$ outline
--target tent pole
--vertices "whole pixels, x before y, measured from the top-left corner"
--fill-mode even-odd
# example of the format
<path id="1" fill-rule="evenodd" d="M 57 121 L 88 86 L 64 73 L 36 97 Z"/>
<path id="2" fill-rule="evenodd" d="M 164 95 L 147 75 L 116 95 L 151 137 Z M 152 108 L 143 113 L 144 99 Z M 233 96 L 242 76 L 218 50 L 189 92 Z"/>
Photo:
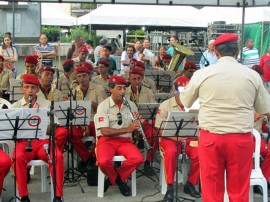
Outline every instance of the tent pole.
<path id="1" fill-rule="evenodd" d="M 241 46 L 242 44 L 241 48 L 240 57 L 240 61 L 242 64 L 243 55 L 242 53 L 244 45 L 244 28 L 245 18 L 245 14 L 246 0 L 243 0 L 243 5 L 242 16 L 242 20 L 241 35 Z"/>

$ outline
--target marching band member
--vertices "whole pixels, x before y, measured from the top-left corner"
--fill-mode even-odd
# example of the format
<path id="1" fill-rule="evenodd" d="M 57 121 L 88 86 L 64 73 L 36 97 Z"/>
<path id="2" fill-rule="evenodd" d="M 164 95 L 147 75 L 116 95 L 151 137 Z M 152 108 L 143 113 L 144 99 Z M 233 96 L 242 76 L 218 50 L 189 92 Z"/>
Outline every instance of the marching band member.
<path id="1" fill-rule="evenodd" d="M 122 76 L 110 76 L 109 86 L 112 95 L 98 105 L 95 123 L 96 125 L 98 141 L 97 142 L 96 152 L 97 156 L 97 161 L 100 168 L 109 178 L 105 182 L 104 192 L 107 190 L 110 184 L 114 185 L 117 184 L 123 196 L 131 196 L 131 191 L 129 186 L 125 182 L 130 174 L 144 161 L 141 153 L 133 143 L 132 136 L 132 132 L 139 128 L 140 124 L 136 121 L 132 122 L 131 113 L 126 105 L 123 104 L 123 96 L 125 95 L 127 82 Z M 121 166 L 114 168 L 112 160 L 114 155 L 123 155 L 126 159 Z M 128 101 L 131 107 L 133 114 L 136 119 L 140 118 L 139 114 L 138 114 L 136 105 L 132 102 Z"/>
<path id="2" fill-rule="evenodd" d="M 110 63 L 106 60 L 99 60 L 98 63 L 98 70 L 100 74 L 99 75 L 92 78 L 92 83 L 100 85 L 106 90 L 108 89 L 109 77 L 110 76 L 108 70 L 110 66 Z"/>
<path id="3" fill-rule="evenodd" d="M 245 66 L 238 63 L 236 59 L 238 52 L 238 35 L 231 33 L 227 33 L 219 36 L 213 44 L 218 58 L 218 62 L 208 67 L 195 72 L 186 88 L 181 93 L 180 99 L 184 106 L 191 107 L 194 101 L 199 98 L 200 102 L 199 121 L 200 134 L 198 151 L 199 151 L 202 192 L 202 197 L 203 201 L 212 202 L 218 202 L 223 201 L 224 193 L 224 173 L 226 170 L 226 181 L 227 191 L 231 202 L 248 201 L 250 182 L 250 178 L 253 162 L 252 158 L 254 149 L 254 144 L 251 132 L 253 128 L 254 114 L 254 110 L 261 114 L 266 114 L 270 113 L 269 95 L 265 88 L 259 75 Z"/>
<path id="4" fill-rule="evenodd" d="M 0 148 L 0 198 L 2 195 L 2 191 L 3 187 L 4 179 L 8 173 L 10 169 L 11 165 L 11 160 L 9 156 L 3 151 Z M 11 149 L 10 147 L 9 149 Z"/>
<path id="5" fill-rule="evenodd" d="M 27 56 L 26 56 L 24 60 L 25 61 L 25 65 L 24 63 L 26 70 L 26 72 L 17 76 L 16 79 L 17 79 L 21 80 L 23 75 L 26 74 L 32 74 L 36 76 L 37 78 L 38 76 L 38 75 L 36 71 L 38 62 L 38 56 L 36 55 L 29 55 Z"/>
<path id="6" fill-rule="evenodd" d="M 23 140 L 16 142 L 16 169 L 17 171 L 16 176 L 18 187 L 19 194 L 22 202 L 30 202 L 27 185 L 27 166 L 28 162 L 35 159 L 39 159 L 44 161 L 48 163 L 51 174 L 53 177 L 53 167 L 46 153 L 44 148 L 44 144 L 49 144 L 49 140 L 48 139 L 44 140 L 31 140 L 32 144 L 32 152 L 26 152 L 25 149 L 27 144 L 27 140 Z M 34 75 L 30 74 L 24 74 L 22 80 L 21 90 L 24 95 L 22 99 L 16 102 L 11 106 L 14 108 L 29 108 L 29 96 L 32 95 L 32 108 L 43 108 L 50 109 L 50 102 L 41 98 L 37 95 L 39 88 L 40 83 L 38 79 Z M 55 148 L 55 158 L 56 165 L 55 163 L 57 173 L 56 178 L 56 202 L 62 202 L 61 198 L 63 195 L 63 188 L 64 168 L 63 155 L 56 146 Z M 13 151 L 13 158 L 15 158 L 15 155 Z M 49 154 L 51 155 L 52 150 Z"/>
<path id="7" fill-rule="evenodd" d="M 129 74 L 129 80 L 131 85 L 126 89 L 125 97 L 129 100 L 133 101 L 135 104 L 144 103 L 156 103 L 155 97 L 151 89 L 147 88 L 142 85 L 142 81 L 144 76 L 143 72 L 138 69 L 139 68 L 134 68 L 134 67 L 130 69 Z M 153 163 L 154 157 L 155 152 L 158 147 L 158 138 L 152 137 L 153 136 L 157 136 L 157 134 L 156 130 L 152 127 L 152 123 L 149 123 L 147 119 L 143 121 L 143 126 L 144 132 L 148 141 L 152 146 L 152 150 L 147 151 L 147 157 L 144 166 L 144 170 L 147 175 L 151 176 L 155 175 L 155 172 L 149 163 Z"/>
<path id="8" fill-rule="evenodd" d="M 182 140 L 185 138 L 178 138 L 178 150 L 176 146 L 177 137 L 161 137 L 160 140 L 160 149 L 163 153 L 164 157 L 164 169 L 167 186 L 167 191 L 165 195 L 163 200 L 167 202 L 173 202 L 174 190 L 173 186 L 177 160 L 178 155 L 182 152 Z M 200 193 L 195 190 L 194 186 L 198 184 L 199 178 L 199 165 L 198 148 L 190 146 L 189 142 L 195 139 L 193 138 L 186 138 L 186 152 L 187 156 L 191 159 L 191 164 L 187 182 L 184 186 L 184 193 L 190 194 L 192 197 L 199 198 L 201 197 Z M 162 121 L 166 121 L 168 116 L 170 112 L 175 111 L 184 111 L 184 107 L 179 99 L 179 94 L 175 94 L 175 96 L 161 103 L 156 117 L 155 127 L 158 129 L 160 128 Z M 178 88 L 178 86 L 186 86 L 189 80 L 184 77 L 179 77 L 175 82 L 175 88 Z M 176 93 L 179 90 L 175 89 Z"/>
<path id="9" fill-rule="evenodd" d="M 183 70 L 180 74 L 176 75 L 176 79 L 177 78 L 181 76 L 188 78 L 189 81 L 193 75 L 194 72 L 197 71 L 197 68 L 195 63 L 191 61 L 187 61 L 189 62 L 186 62 Z"/>
<path id="10" fill-rule="evenodd" d="M 72 81 L 70 77 L 71 75 L 74 71 L 74 61 L 70 59 L 68 59 L 64 61 L 62 65 L 63 66 L 64 74 L 61 76 L 60 77 L 58 83 L 58 89 L 62 92 L 64 101 L 65 100 L 67 100 L 70 93 L 69 87 L 70 89 L 71 87 L 71 83 Z"/>

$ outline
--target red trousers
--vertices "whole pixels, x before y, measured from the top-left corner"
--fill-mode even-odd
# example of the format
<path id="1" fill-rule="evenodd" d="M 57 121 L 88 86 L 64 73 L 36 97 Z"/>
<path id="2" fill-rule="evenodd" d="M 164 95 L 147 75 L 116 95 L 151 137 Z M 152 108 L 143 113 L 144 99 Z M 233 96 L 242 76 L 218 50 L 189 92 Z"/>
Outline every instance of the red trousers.
<path id="1" fill-rule="evenodd" d="M 152 149 L 147 151 L 146 161 L 153 162 L 154 158 L 154 156 L 158 147 L 159 142 L 158 141 L 157 132 L 155 127 L 153 127 L 154 125 L 154 121 L 151 125 L 146 119 L 143 123 L 143 129 L 147 140 L 149 144 L 153 147 Z"/>
<path id="2" fill-rule="evenodd" d="M 177 164 L 179 154 L 182 153 L 182 142 L 178 142 L 178 155 L 177 152 L 177 142 L 173 140 L 166 138 L 161 138 L 160 143 L 160 148 L 163 153 L 164 157 L 164 161 L 165 177 L 167 184 L 173 184 L 174 182 L 174 177 L 176 170 L 176 162 Z M 187 139 L 186 146 L 186 152 L 187 156 L 191 159 L 191 164 L 189 173 L 188 177 L 188 181 L 194 185 L 198 184 L 199 176 L 199 165 L 198 148 L 196 147 L 191 147 L 189 143 L 190 143 L 191 139 Z"/>
<path id="3" fill-rule="evenodd" d="M 270 180 L 270 146 L 269 148 L 270 144 L 269 142 L 268 144 L 268 148 L 266 148 L 266 144 L 264 138 L 262 138 L 261 141 L 260 155 L 264 158 L 264 160 L 261 165 L 261 169 L 263 174 L 267 181 L 268 183 Z"/>
<path id="4" fill-rule="evenodd" d="M 20 141 L 16 143 L 16 150 L 14 148 L 13 155 L 13 165 L 15 161 L 16 163 L 16 173 L 15 173 L 17 181 L 18 188 L 19 194 L 20 196 L 24 196 L 28 195 L 27 180 L 27 165 L 31 160 L 35 160 L 37 159 L 42 160 L 48 163 L 49 163 L 49 169 L 52 177 L 53 175 L 53 168 L 52 164 L 51 164 L 43 146 L 45 144 L 49 144 L 49 140 L 32 140 L 31 142 L 32 148 L 32 152 L 25 152 L 26 144 L 27 144 L 27 140 L 23 140 L 25 141 Z M 62 152 L 56 147 L 55 148 L 55 153 L 56 175 L 56 196 L 59 196 L 57 197 L 63 196 L 63 191 L 64 169 L 64 164 Z M 52 151 L 50 151 L 50 155 L 52 159 Z M 15 157 L 15 153 L 16 151 L 16 156 Z M 14 164 L 13 167 L 14 169 Z"/>
<path id="5" fill-rule="evenodd" d="M 250 185 L 250 177 L 253 163 L 254 141 L 251 133 L 241 134 L 237 133 L 231 134 L 214 134 L 204 130 L 200 130 L 199 143 L 199 155 L 201 176 L 202 192 L 202 199 L 206 202 L 219 202 L 223 201 L 224 195 L 224 174 L 226 170 L 226 176 L 227 190 L 230 202 L 248 202 Z"/>
<path id="6" fill-rule="evenodd" d="M 112 185 L 115 185 L 115 181 L 118 175 L 120 176 L 122 181 L 126 181 L 128 177 L 140 164 L 144 162 L 143 156 L 142 155 L 138 149 L 133 143 L 133 141 L 129 138 L 114 138 L 100 137 L 97 143 L 96 152 L 98 165 L 104 174 L 106 174 L 109 178 Z M 121 166 L 115 169 L 112 160 L 115 155 L 123 155 L 126 159 Z"/>
<path id="7" fill-rule="evenodd" d="M 0 196 L 1 196 L 3 185 L 4 179 L 7 174 L 8 174 L 11 164 L 11 160 L 9 156 L 4 152 L 1 149 L 0 151 Z"/>
<path id="8" fill-rule="evenodd" d="M 72 127 L 73 136 L 72 141 L 73 139 L 73 147 L 76 151 L 82 160 L 83 161 L 85 162 L 90 156 L 91 155 L 86 147 L 82 141 L 83 133 L 81 127 L 75 126 Z M 62 153 L 66 144 L 69 139 L 69 132 L 67 128 L 63 127 L 58 127 L 56 129 L 55 136 L 56 144 Z M 90 122 L 89 131 L 89 133 L 95 135 L 91 131 L 95 130 L 93 122 Z M 94 156 L 94 152 L 92 155 Z"/>

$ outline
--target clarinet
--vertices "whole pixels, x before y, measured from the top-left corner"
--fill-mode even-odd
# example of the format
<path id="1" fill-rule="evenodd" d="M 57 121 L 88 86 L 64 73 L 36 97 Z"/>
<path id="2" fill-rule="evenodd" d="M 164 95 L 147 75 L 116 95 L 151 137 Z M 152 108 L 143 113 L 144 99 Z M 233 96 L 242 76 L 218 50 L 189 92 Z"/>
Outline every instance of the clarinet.
<path id="1" fill-rule="evenodd" d="M 28 138 L 27 143 L 25 150 L 27 152 L 32 152 L 31 139 L 29 139 Z M 32 95 L 29 95 L 29 108 L 32 108 Z"/>
<path id="2" fill-rule="evenodd" d="M 137 129 L 138 131 L 141 135 L 144 141 L 145 146 L 146 150 L 149 150 L 153 148 L 148 142 L 143 130 L 140 121 L 139 124 L 139 128 Z M 130 113 L 130 115 L 132 119 L 133 122 L 138 120 L 134 117 L 134 116 L 132 112 L 131 108 L 126 98 L 124 96 L 123 98 L 123 105 L 124 103 L 127 107 Z"/>

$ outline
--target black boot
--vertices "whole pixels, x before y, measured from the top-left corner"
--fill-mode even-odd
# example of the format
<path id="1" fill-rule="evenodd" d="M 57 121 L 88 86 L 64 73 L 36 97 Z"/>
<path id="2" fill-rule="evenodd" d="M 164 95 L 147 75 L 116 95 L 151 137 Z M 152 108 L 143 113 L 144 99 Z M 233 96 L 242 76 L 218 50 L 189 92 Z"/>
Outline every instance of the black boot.
<path id="1" fill-rule="evenodd" d="M 193 197 L 196 198 L 201 198 L 201 194 L 197 191 L 196 191 L 195 187 L 191 183 L 187 181 L 187 182 L 184 186 L 184 193 L 188 194 Z"/>
<path id="2" fill-rule="evenodd" d="M 123 196 L 131 196 L 131 191 L 129 186 L 124 182 L 123 183 L 120 177 L 121 176 L 118 176 L 116 180 L 116 184 L 118 185 L 120 191 Z"/>
<path id="3" fill-rule="evenodd" d="M 30 202 L 30 200 L 28 196 L 25 196 L 21 197 L 21 202 Z"/>
<path id="4" fill-rule="evenodd" d="M 104 185 L 104 194 L 108 189 L 111 184 L 112 185 L 108 177 L 106 180 L 105 178 Z"/>
<path id="5" fill-rule="evenodd" d="M 173 189 L 169 189 L 169 191 L 168 189 L 164 197 L 163 202 L 173 202 L 174 193 Z"/>
<path id="6" fill-rule="evenodd" d="M 91 156 L 84 162 L 85 161 L 81 161 L 78 165 L 78 170 L 81 172 L 87 172 L 90 168 L 91 170 L 91 167 L 95 164 L 96 160 L 93 156 Z"/>
<path id="7" fill-rule="evenodd" d="M 52 201 L 55 202 L 62 202 L 62 201 L 61 197 L 57 197 Z"/>
<path id="8" fill-rule="evenodd" d="M 149 176 L 155 176 L 155 172 L 153 168 L 151 166 L 149 161 L 145 161 L 144 166 L 144 172 Z"/>

